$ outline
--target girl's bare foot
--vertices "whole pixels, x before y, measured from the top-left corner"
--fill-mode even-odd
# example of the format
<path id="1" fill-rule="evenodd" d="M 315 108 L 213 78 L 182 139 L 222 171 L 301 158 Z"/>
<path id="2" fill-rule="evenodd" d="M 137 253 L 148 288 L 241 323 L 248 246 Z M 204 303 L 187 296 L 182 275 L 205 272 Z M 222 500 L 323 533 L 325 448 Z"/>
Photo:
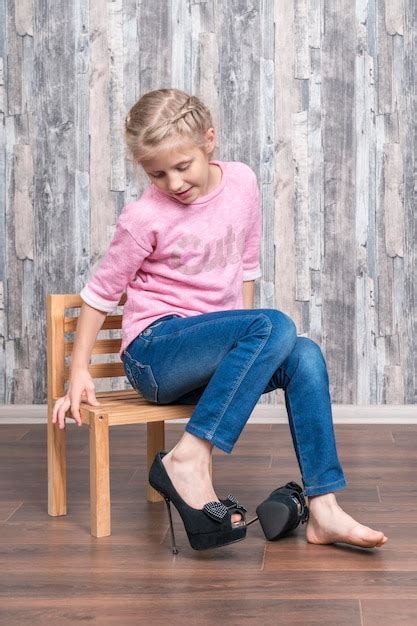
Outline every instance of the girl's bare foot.
<path id="1" fill-rule="evenodd" d="M 189 458 L 174 448 L 162 458 L 162 462 L 176 490 L 189 506 L 199 509 L 202 509 L 207 502 L 214 501 L 219 501 L 212 484 L 209 470 L 209 466 L 206 460 L 202 461 L 197 458 Z M 232 523 L 242 521 L 242 515 L 235 513 L 231 517 Z"/>
<path id="2" fill-rule="evenodd" d="M 387 539 L 383 532 L 374 530 L 357 522 L 338 505 L 334 493 L 330 493 L 318 496 L 312 496 L 308 497 L 309 512 L 310 514 L 306 530 L 306 538 L 309 543 L 322 544 L 328 544 L 341 542 L 367 548 L 379 547 L 385 544 Z"/>

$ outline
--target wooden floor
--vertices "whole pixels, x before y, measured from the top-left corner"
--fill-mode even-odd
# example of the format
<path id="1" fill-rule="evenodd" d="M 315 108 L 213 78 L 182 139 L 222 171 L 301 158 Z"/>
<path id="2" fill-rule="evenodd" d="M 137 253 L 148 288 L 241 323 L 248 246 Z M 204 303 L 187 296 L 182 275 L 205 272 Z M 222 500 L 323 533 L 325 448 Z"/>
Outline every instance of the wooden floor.
<path id="1" fill-rule="evenodd" d="M 165 503 L 146 503 L 145 426 L 126 426 L 111 430 L 112 536 L 100 539 L 92 537 L 89 530 L 88 429 L 78 429 L 72 422 L 67 425 L 68 455 L 68 516 L 53 518 L 47 514 L 46 428 L 42 425 L 0 425 L 0 624 L 9 626 L 82 623 L 123 626 L 140 624 L 165 625 L 229 624 L 234 625 L 316 624 L 334 626 L 393 626 L 417 623 L 417 427 L 410 425 L 335 425 L 339 454 L 350 486 L 338 494 L 338 502 L 361 522 L 383 530 L 390 540 L 382 549 L 366 550 L 343 545 L 317 546 L 305 542 L 305 525 L 298 528 L 293 535 L 276 542 L 267 542 L 258 523 L 249 526 L 246 540 L 212 551 L 198 552 L 190 548 L 178 511 L 173 510 L 179 555 L 172 555 Z M 220 498 L 232 493 L 247 507 L 249 518 L 255 515 L 255 508 L 275 487 L 300 478 L 287 425 L 248 424 L 231 456 L 215 449 L 213 462 L 215 490 Z M 166 450 L 171 448 L 183 432 L 184 424 L 167 424 Z"/>

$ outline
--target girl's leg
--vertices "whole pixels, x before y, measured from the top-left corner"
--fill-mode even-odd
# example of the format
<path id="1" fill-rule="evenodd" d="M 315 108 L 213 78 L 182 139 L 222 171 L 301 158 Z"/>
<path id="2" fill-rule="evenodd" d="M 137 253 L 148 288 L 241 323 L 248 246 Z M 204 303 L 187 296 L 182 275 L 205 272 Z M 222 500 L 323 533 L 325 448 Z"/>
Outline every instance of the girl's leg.
<path id="1" fill-rule="evenodd" d="M 375 539 L 382 540 L 383 534 L 371 530 L 359 525 L 336 505 L 333 491 L 347 486 L 337 456 L 332 423 L 327 371 L 320 347 L 309 339 L 297 337 L 294 323 L 288 316 L 274 309 L 225 311 L 167 321 L 158 326 L 151 337 L 142 337 L 130 350 L 129 363 L 136 362 L 140 368 L 137 380 L 142 381 L 148 395 L 161 403 L 197 403 L 183 438 L 164 459 L 175 486 L 185 500 L 185 489 L 189 492 L 188 504 L 201 508 L 195 501 L 200 490 L 215 496 L 208 472 L 208 462 L 212 445 L 230 453 L 261 394 L 280 387 L 284 389 L 292 436 L 306 491 L 311 501 L 311 517 L 306 538 L 323 544 L 334 532 L 329 525 L 329 514 L 335 526 L 343 527 L 344 541 L 351 539 L 359 545 L 378 545 Z M 180 465 L 188 470 L 180 476 Z"/>
<path id="2" fill-rule="evenodd" d="M 215 312 L 186 318 L 171 319 L 157 324 L 145 331 L 128 347 L 124 356 L 126 372 L 130 380 L 147 399 L 159 403 L 196 403 L 196 407 L 186 427 L 186 432 L 180 442 L 164 457 L 163 462 L 176 489 L 190 506 L 201 508 L 208 500 L 217 500 L 208 472 L 211 449 L 215 445 L 226 452 L 231 451 L 256 403 L 277 366 L 289 355 L 296 341 L 296 328 L 290 317 L 275 309 L 245 310 Z M 240 514 L 231 519 L 238 522 Z"/>
<path id="3" fill-rule="evenodd" d="M 333 424 L 327 367 L 321 350 L 318 344 L 306 337 L 297 337 L 293 350 L 273 375 L 263 393 L 279 388 L 284 389 L 285 401 L 293 443 L 301 473 L 305 492 L 308 497 L 344 489 L 347 485 L 338 457 Z"/>
<path id="4" fill-rule="evenodd" d="M 305 492 L 309 500 L 310 517 L 306 531 L 307 540 L 311 543 L 325 544 L 339 542 L 343 542 L 364 547 L 377 547 L 383 545 L 387 540 L 384 533 L 373 530 L 357 522 L 340 508 L 333 492 L 346 487 L 346 481 L 338 458 L 332 416 L 327 367 L 320 347 L 312 340 L 302 337 L 297 337 L 294 348 L 278 369 L 274 372 L 263 393 L 282 387 L 285 393 L 285 400 L 294 447 L 302 476 Z M 171 472 L 179 474 L 181 465 L 184 471 L 183 482 L 193 474 L 191 468 L 186 469 L 186 460 L 196 459 L 199 446 L 207 444 L 207 440 L 199 439 L 197 444 L 187 440 L 187 431 L 179 444 L 180 459 L 176 467 L 171 466 Z M 206 447 L 207 452 L 199 457 L 205 462 L 196 469 L 202 469 L 202 483 L 210 490 L 211 486 L 208 476 L 209 451 Z M 204 389 L 198 389 L 179 400 L 195 402 L 201 395 Z M 214 492 L 206 490 L 200 506 L 204 505 L 204 497 L 215 496 Z M 193 496 L 191 483 L 189 497 Z M 233 521 L 239 521 L 237 514 Z"/>
<path id="5" fill-rule="evenodd" d="M 292 352 L 274 374 L 264 392 L 279 388 L 285 389 L 285 400 L 293 442 L 309 504 L 310 516 L 306 531 L 307 540 L 312 543 L 324 544 L 338 542 L 343 542 L 365 547 L 375 547 L 383 545 L 387 540 L 384 533 L 371 529 L 358 523 L 340 508 L 333 492 L 345 488 L 346 483 L 337 453 L 333 426 L 327 367 L 320 347 L 312 340 L 302 337 L 297 337 L 297 342 Z"/>
<path id="6" fill-rule="evenodd" d="M 197 508 L 202 508 L 206 502 L 218 499 L 211 482 L 209 471 L 210 456 L 214 444 L 227 452 L 231 451 L 262 391 L 266 378 L 273 370 L 271 357 L 278 352 L 284 358 L 292 350 L 296 337 L 295 326 L 291 319 L 277 311 L 264 310 L 254 318 L 247 317 L 247 322 L 241 326 L 232 346 L 220 361 L 210 378 L 209 383 L 191 391 L 176 399 L 176 403 L 197 403 L 196 408 L 186 427 L 184 435 L 175 447 L 164 457 L 163 462 L 178 491 L 189 504 Z M 241 514 L 233 514 L 231 522 L 238 522 L 241 518 Z M 226 328 L 219 317 L 219 324 L 224 332 Z M 275 342 L 275 351 L 271 345 Z M 229 334 L 232 329 L 229 323 Z"/>

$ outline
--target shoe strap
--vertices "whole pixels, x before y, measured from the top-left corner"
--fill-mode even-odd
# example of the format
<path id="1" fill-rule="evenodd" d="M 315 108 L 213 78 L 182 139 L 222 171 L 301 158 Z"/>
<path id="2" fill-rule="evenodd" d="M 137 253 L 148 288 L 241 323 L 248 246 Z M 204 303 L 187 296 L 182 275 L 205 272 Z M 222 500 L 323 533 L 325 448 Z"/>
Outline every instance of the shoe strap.
<path id="1" fill-rule="evenodd" d="M 290 481 L 284 486 L 280 487 L 276 489 L 271 493 L 269 497 L 279 491 L 284 494 L 285 493 L 291 497 L 295 502 L 299 504 L 301 510 L 298 516 L 299 517 L 299 521 L 303 524 L 307 522 L 309 518 L 309 509 L 306 503 L 302 487 L 294 481 Z"/>

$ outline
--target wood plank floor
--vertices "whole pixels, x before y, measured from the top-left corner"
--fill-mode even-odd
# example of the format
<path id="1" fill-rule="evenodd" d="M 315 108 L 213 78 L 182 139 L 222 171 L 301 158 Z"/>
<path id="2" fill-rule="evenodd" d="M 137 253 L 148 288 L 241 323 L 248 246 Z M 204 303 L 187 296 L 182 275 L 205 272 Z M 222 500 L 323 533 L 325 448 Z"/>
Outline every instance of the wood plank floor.
<path id="1" fill-rule="evenodd" d="M 53 518 L 47 512 L 46 428 L 42 425 L 0 425 L 0 625 L 76 624 L 82 621 L 103 626 L 149 624 L 155 625 L 252 624 L 317 624 L 333 626 L 394 626 L 417 623 L 417 427 L 411 425 L 335 425 L 339 454 L 349 485 L 347 489 L 338 493 L 338 502 L 359 521 L 384 531 L 390 541 L 381 549 L 367 550 L 342 545 L 316 546 L 305 542 L 305 526 L 299 527 L 292 535 L 277 542 L 267 542 L 258 523 L 249 526 L 246 540 L 212 551 L 196 552 L 190 548 L 178 511 L 172 508 L 179 555 L 172 555 L 165 503 L 148 503 L 145 499 L 147 476 L 145 458 L 146 427 L 129 426 L 112 429 L 110 445 L 111 463 L 112 536 L 98 539 L 89 534 L 88 430 L 67 424 L 68 458 L 68 516 Z M 255 515 L 255 507 L 276 487 L 290 480 L 301 481 L 287 424 L 248 424 L 231 455 L 215 449 L 213 462 L 215 490 L 219 498 L 233 492 L 248 510 L 249 519 Z M 170 449 L 182 434 L 184 424 L 166 424 L 166 450 Z"/>

